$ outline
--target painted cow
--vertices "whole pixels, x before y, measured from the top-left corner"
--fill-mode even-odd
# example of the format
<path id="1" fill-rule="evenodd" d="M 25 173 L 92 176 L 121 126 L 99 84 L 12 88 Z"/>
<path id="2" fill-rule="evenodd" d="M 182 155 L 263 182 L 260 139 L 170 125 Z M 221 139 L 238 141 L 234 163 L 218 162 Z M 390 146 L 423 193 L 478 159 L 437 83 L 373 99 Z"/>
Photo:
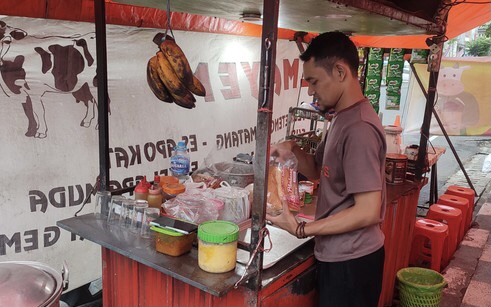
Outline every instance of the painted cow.
<path id="1" fill-rule="evenodd" d="M 80 124 L 83 127 L 90 127 L 96 115 L 97 106 L 96 95 L 96 76 L 94 60 L 87 45 L 86 35 L 79 35 L 69 39 L 62 37 L 56 39 L 32 37 L 36 42 L 34 50 L 26 50 L 27 55 L 9 53 L 10 46 L 15 41 L 20 41 L 28 37 L 28 33 L 20 29 L 11 27 L 0 19 L 0 41 L 1 45 L 0 54 L 0 93 L 15 99 L 21 99 L 24 112 L 28 119 L 26 137 L 46 138 L 48 129 L 45 113 L 45 106 L 43 100 L 49 93 L 62 93 L 70 95 L 78 103 L 82 102 L 85 107 L 85 114 Z M 34 79 L 32 75 L 40 76 Z M 34 71 L 36 73 L 25 73 Z"/>
<path id="2" fill-rule="evenodd" d="M 457 62 L 453 67 L 441 67 L 437 86 L 438 99 L 435 108 L 441 118 L 447 132 L 454 135 L 465 134 L 465 127 L 476 124 L 479 119 L 479 105 L 474 96 L 470 93 L 465 91 L 465 85 L 461 79 L 464 71 L 470 69 L 470 66 L 459 66 Z"/>

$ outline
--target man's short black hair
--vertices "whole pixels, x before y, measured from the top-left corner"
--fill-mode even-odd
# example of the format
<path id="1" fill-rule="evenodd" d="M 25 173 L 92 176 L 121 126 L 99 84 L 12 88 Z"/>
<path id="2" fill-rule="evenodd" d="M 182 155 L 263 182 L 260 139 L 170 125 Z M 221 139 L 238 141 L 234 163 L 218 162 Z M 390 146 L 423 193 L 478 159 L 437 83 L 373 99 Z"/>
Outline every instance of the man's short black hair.
<path id="1" fill-rule="evenodd" d="M 302 61 L 308 61 L 312 58 L 314 58 L 316 64 L 324 67 L 329 74 L 331 73 L 334 63 L 338 60 L 344 60 L 349 66 L 355 78 L 358 74 L 359 58 L 357 48 L 348 36 L 341 32 L 336 31 L 332 32 L 326 32 L 321 34 L 313 39 L 304 53 L 299 56 Z"/>

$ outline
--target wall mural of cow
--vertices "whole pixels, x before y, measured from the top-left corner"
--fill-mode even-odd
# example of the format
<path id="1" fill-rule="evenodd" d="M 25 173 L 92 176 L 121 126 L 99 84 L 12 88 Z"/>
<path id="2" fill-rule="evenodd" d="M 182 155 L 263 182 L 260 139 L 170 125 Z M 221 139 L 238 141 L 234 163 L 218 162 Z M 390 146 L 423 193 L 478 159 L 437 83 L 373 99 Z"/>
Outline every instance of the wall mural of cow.
<path id="1" fill-rule="evenodd" d="M 43 99 L 50 93 L 68 94 L 74 98 L 76 103 L 82 102 L 85 107 L 85 114 L 80 123 L 81 127 L 90 128 L 97 115 L 97 93 L 96 89 L 97 83 L 94 60 L 89 50 L 86 38 L 94 40 L 94 33 L 80 34 L 67 37 L 63 36 L 49 36 L 45 37 L 29 36 L 27 32 L 21 29 L 12 27 L 0 19 L 0 94 L 22 101 L 23 110 L 28 120 L 28 125 L 25 137 L 46 138 L 48 134 L 48 126 L 46 120 L 45 107 Z M 36 40 L 35 55 L 36 59 L 19 54 L 12 54 L 8 52 L 13 43 L 21 43 L 27 37 L 39 40 L 39 45 Z M 35 62 L 36 66 L 42 73 L 42 80 L 32 80 L 26 73 L 25 65 L 31 65 L 30 61 Z M 98 128 L 96 118 L 94 126 Z"/>
<path id="2" fill-rule="evenodd" d="M 439 115 L 447 132 L 452 135 L 466 135 L 465 128 L 474 125 L 479 121 L 479 104 L 473 94 L 465 91 L 465 86 L 461 79 L 464 71 L 470 69 L 470 66 L 459 66 L 457 62 L 453 67 L 440 67 L 439 76 L 437 87 L 438 98 L 435 105 L 435 109 Z"/>

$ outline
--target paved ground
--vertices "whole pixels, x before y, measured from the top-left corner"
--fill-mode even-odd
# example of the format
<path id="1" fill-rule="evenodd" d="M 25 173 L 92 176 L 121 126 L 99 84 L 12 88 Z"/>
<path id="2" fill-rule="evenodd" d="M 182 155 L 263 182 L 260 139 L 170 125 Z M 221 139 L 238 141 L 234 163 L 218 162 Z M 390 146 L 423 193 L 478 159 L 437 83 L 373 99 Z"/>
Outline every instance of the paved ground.
<path id="1" fill-rule="evenodd" d="M 466 151 L 461 158 L 465 169 L 477 193 L 473 223 L 449 264 L 442 272 L 448 284 L 444 290 L 440 306 L 451 307 L 467 306 L 472 307 L 478 307 L 491 306 L 491 288 L 490 284 L 491 280 L 490 252 L 491 210 L 491 173 L 483 173 L 482 168 L 484 160 L 491 151 L 491 139 L 487 138 L 467 139 L 459 147 L 461 151 Z M 445 163 L 439 164 L 439 194 L 444 193 L 447 187 L 451 185 L 469 186 L 463 172 L 459 168 L 455 161 L 454 166 L 448 165 L 442 168 Z M 427 199 L 427 193 L 422 193 L 420 200 L 420 207 L 428 206 Z M 453 172 L 456 166 L 457 170 L 450 176 L 441 176 L 441 172 Z M 420 209 L 418 214 L 424 214 L 425 209 Z M 447 151 L 446 155 L 453 155 Z M 464 149 L 460 148 L 463 144 Z"/>

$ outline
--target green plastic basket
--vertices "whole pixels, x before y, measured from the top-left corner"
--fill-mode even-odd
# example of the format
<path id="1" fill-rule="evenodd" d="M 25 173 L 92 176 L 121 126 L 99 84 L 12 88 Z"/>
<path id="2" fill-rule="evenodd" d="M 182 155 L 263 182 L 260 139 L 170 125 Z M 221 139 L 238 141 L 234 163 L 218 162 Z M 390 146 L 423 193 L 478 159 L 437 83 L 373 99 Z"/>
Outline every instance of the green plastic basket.
<path id="1" fill-rule="evenodd" d="M 419 267 L 410 267 L 401 269 L 397 272 L 398 286 L 399 289 L 400 303 L 402 307 L 438 307 L 441 299 L 443 287 L 447 284 L 443 276 L 439 273 L 433 270 Z"/>

